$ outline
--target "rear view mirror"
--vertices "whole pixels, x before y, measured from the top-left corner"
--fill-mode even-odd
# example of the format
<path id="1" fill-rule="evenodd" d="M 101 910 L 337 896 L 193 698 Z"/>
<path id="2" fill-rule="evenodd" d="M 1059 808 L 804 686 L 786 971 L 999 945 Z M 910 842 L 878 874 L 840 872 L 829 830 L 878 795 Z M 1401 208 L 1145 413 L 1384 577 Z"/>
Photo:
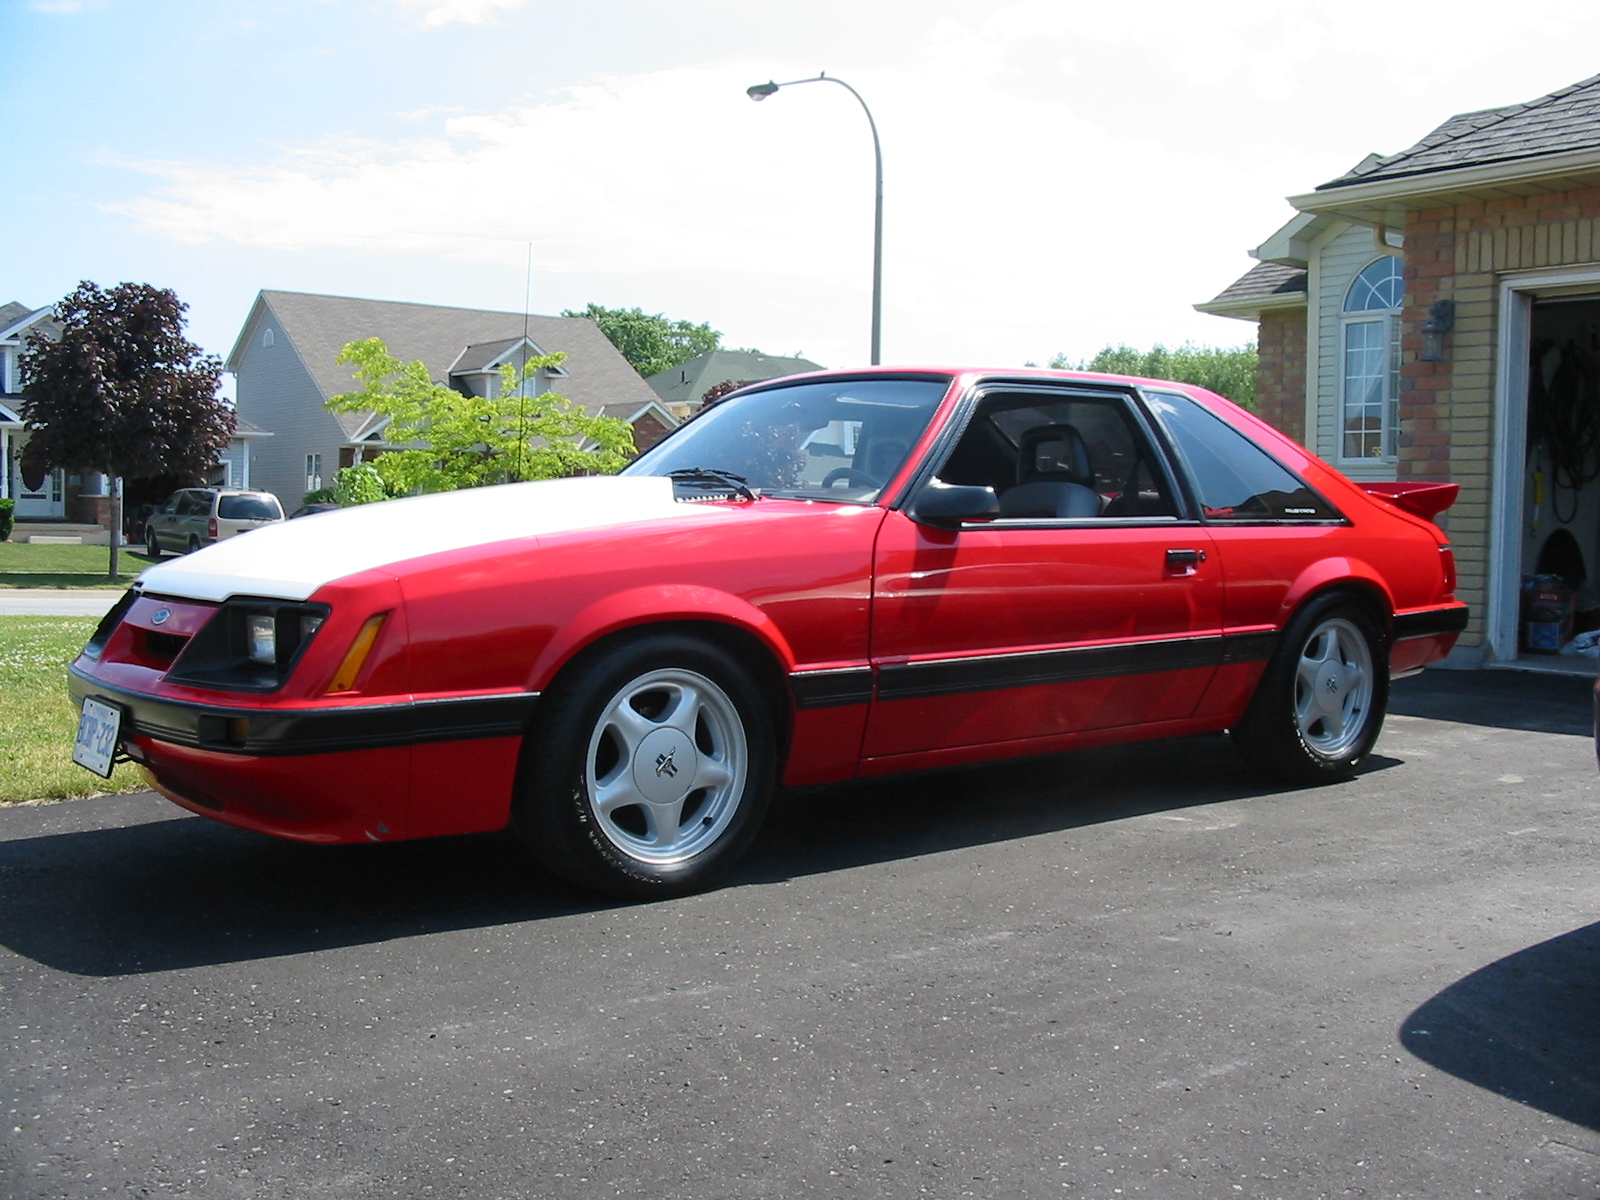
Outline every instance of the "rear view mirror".
<path id="1" fill-rule="evenodd" d="M 998 517 L 1000 513 L 999 499 L 995 491 L 991 486 L 949 485 L 934 479 L 918 493 L 909 510 L 910 517 L 918 523 L 945 528 L 957 528 L 963 521 Z"/>

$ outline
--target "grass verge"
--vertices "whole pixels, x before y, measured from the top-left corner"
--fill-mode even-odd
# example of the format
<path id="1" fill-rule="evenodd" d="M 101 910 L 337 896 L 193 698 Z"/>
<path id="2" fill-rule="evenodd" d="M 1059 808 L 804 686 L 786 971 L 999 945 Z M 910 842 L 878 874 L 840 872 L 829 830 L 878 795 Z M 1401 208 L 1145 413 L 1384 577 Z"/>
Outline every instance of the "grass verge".
<path id="1" fill-rule="evenodd" d="M 70 761 L 78 717 L 66 690 L 66 665 L 76 657 L 98 622 L 93 618 L 0 616 L 0 803 L 85 796 L 105 792 L 138 790 L 145 786 L 134 766 L 119 764 L 110 780 L 104 780 Z"/>
<path id="2" fill-rule="evenodd" d="M 119 555 L 120 581 L 108 579 L 109 548 L 102 546 L 62 545 L 32 545 L 24 543 L 0 542 L 0 588 L 126 588 L 151 561 L 142 549 L 136 552 L 131 547 L 124 547 Z"/>

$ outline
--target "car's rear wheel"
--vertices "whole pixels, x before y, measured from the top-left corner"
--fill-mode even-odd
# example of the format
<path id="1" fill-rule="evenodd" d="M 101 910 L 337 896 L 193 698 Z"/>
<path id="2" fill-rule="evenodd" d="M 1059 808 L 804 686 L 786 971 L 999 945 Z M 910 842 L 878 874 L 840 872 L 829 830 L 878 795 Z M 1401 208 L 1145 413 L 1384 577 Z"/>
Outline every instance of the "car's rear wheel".
<path id="1" fill-rule="evenodd" d="M 1381 729 L 1388 695 L 1388 669 L 1385 639 L 1367 608 L 1338 593 L 1311 600 L 1290 622 L 1245 715 L 1231 733 L 1246 761 L 1263 773 L 1285 782 L 1316 783 L 1349 778 L 1369 754 Z"/>
<path id="2" fill-rule="evenodd" d="M 191 535 L 188 542 L 188 549 L 189 553 L 193 553 L 197 551 L 201 548 L 201 542 L 197 535 Z"/>
<path id="3" fill-rule="evenodd" d="M 747 672 L 731 654 L 714 644 L 679 634 L 660 634 L 614 645 L 573 665 L 541 700 L 538 716 L 524 744 L 516 809 L 516 828 L 546 867 L 579 885 L 629 899 L 676 896 L 701 888 L 745 851 L 763 819 L 774 786 L 774 741 L 767 705 Z"/>
<path id="4" fill-rule="evenodd" d="M 147 527 L 145 540 L 147 553 L 151 558 L 159 560 L 162 555 L 157 533 L 153 528 Z"/>

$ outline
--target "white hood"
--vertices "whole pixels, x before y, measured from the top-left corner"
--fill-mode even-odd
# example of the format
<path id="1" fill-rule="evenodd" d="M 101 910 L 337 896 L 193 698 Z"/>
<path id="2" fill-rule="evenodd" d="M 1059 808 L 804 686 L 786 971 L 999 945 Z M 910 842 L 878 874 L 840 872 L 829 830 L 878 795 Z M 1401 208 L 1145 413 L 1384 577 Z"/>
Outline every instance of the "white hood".
<path id="1" fill-rule="evenodd" d="M 574 478 L 469 489 L 365 505 L 268 525 L 147 569 L 139 578 L 146 590 L 218 602 L 235 594 L 302 600 L 335 579 L 443 551 L 527 537 L 650 520 L 715 516 L 714 506 L 678 503 L 667 478 L 606 476 Z"/>

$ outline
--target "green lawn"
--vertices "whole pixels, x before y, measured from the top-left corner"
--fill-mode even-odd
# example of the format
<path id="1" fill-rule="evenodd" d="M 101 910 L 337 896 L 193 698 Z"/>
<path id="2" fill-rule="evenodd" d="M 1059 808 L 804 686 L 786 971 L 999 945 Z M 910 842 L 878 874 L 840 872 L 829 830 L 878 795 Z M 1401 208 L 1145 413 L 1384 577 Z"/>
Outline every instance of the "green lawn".
<path id="1" fill-rule="evenodd" d="M 120 581 L 114 582 L 108 578 L 109 548 L 104 546 L 70 545 L 35 545 L 0 541 L 0 588 L 125 588 L 151 561 L 143 551 L 124 547 L 119 554 Z"/>
<path id="2" fill-rule="evenodd" d="M 111 780 L 104 780 L 70 761 L 78 717 L 66 689 L 66 664 L 76 657 L 98 622 L 93 618 L 0 616 L 0 804 L 33 799 L 74 797 L 110 791 L 136 790 L 145 786 L 136 769 L 126 763 L 117 767 Z M 53 549 L 80 549 L 76 547 L 49 547 Z"/>

